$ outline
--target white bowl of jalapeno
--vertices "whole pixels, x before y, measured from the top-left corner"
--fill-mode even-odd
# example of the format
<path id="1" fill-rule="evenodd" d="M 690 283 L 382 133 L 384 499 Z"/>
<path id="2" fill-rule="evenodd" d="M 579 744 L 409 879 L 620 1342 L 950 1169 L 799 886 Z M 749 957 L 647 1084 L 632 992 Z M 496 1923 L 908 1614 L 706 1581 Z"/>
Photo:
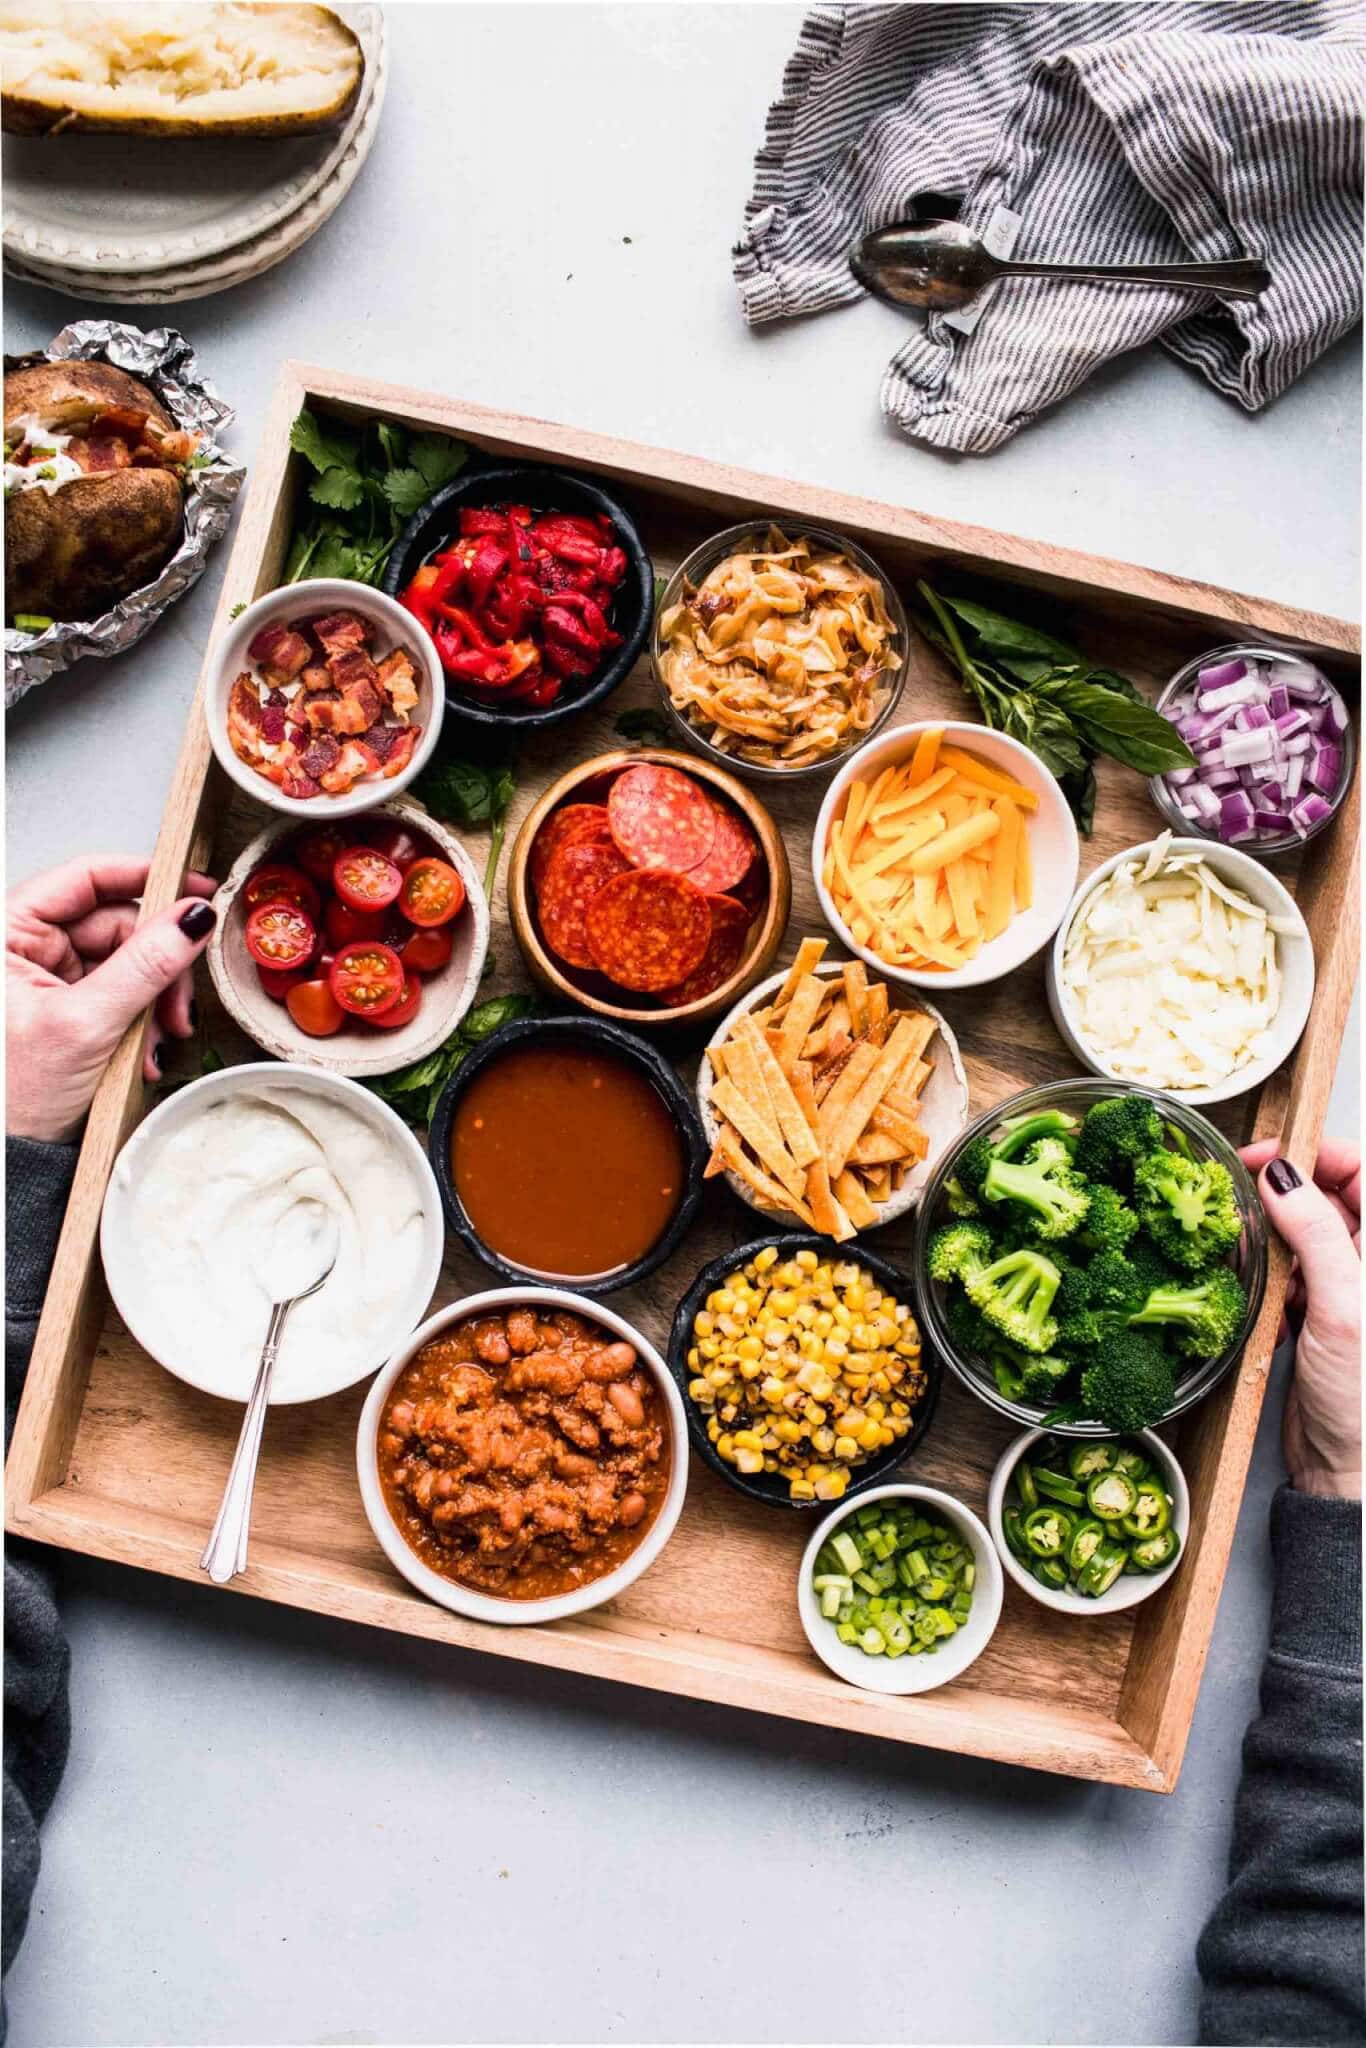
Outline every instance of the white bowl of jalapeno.
<path id="1" fill-rule="evenodd" d="M 988 1492 L 988 1518 L 995 1547 L 1008 1576 L 1037 1602 L 1061 1612 L 1084 1615 L 1112 1613 L 1138 1604 L 1163 1585 L 1179 1565 L 1189 1534 L 1190 1504 L 1186 1481 L 1172 1453 L 1152 1430 L 1107 1438 L 1065 1439 L 1036 1428 L 1015 1439 L 997 1464 Z"/>

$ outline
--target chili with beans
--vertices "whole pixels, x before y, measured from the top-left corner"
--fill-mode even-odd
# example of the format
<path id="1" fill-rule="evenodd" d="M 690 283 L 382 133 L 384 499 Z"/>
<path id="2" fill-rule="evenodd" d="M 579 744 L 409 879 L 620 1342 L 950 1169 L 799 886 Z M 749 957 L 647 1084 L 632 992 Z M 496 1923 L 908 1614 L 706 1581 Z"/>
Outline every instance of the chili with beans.
<path id="1" fill-rule="evenodd" d="M 671 1450 L 668 1415 L 653 1377 L 630 1345 L 571 1312 L 523 1307 L 467 1319 L 422 1349 L 396 1381 L 381 1417 L 378 1442 L 380 1476 L 387 1505 L 406 1543 L 430 1569 L 469 1588 L 498 1597 L 535 1600 L 566 1593 L 609 1574 L 629 1556 L 649 1529 L 668 1491 Z"/>

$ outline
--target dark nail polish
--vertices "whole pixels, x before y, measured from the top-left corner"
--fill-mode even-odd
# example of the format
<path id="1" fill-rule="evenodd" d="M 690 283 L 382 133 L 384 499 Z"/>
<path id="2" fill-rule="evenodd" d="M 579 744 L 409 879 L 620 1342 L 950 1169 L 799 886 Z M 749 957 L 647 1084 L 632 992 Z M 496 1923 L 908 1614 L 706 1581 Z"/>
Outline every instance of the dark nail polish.
<path id="1" fill-rule="evenodd" d="M 153 1062 L 159 1072 L 164 1072 L 165 1066 L 165 1047 L 159 1040 L 151 1048 Z"/>
<path id="2" fill-rule="evenodd" d="M 1267 1178 L 1273 1189 L 1279 1194 L 1287 1194 L 1302 1186 L 1301 1176 L 1290 1162 L 1281 1158 L 1271 1160 L 1267 1168 Z"/>
<path id="3" fill-rule="evenodd" d="M 188 1019 L 191 1031 L 197 1031 L 199 1022 L 199 1008 L 196 1000 L 191 999 L 188 1009 Z"/>
<path id="4" fill-rule="evenodd" d="M 216 913 L 208 903 L 196 902 L 179 919 L 179 927 L 188 940 L 197 941 L 208 935 L 214 927 L 216 920 Z"/>

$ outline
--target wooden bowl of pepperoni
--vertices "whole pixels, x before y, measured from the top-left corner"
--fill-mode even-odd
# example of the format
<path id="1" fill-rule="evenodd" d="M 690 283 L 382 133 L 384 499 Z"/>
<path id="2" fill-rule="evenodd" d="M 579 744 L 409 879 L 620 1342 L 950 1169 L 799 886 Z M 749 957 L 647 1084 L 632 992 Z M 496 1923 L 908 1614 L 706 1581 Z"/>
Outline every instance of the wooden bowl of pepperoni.
<path id="1" fill-rule="evenodd" d="M 544 989 L 598 1015 L 645 1028 L 701 1026 L 723 1013 L 773 965 L 790 913 L 791 877 L 781 833 L 766 809 L 743 783 L 722 769 L 680 750 L 633 748 L 598 756 L 570 770 L 546 790 L 521 825 L 512 853 L 507 884 L 511 922 L 531 973 Z"/>

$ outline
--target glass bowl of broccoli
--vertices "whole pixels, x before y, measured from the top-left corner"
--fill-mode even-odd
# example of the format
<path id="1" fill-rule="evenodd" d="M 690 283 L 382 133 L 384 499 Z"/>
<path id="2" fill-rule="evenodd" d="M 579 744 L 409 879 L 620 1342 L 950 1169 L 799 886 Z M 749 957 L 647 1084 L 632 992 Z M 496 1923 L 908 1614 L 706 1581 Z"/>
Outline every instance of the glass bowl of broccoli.
<path id="1" fill-rule="evenodd" d="M 1230 1143 L 1198 1110 L 1169 1096 L 1108 1080 L 1076 1079 L 1023 1091 L 977 1118 L 940 1160 L 924 1192 L 917 1222 L 913 1272 L 923 1332 L 961 1380 L 1000 1414 L 1070 1437 L 1129 1435 L 1178 1416 L 1206 1395 L 1236 1364 L 1261 1307 L 1266 1281 L 1268 1231 L 1255 1186 Z"/>

